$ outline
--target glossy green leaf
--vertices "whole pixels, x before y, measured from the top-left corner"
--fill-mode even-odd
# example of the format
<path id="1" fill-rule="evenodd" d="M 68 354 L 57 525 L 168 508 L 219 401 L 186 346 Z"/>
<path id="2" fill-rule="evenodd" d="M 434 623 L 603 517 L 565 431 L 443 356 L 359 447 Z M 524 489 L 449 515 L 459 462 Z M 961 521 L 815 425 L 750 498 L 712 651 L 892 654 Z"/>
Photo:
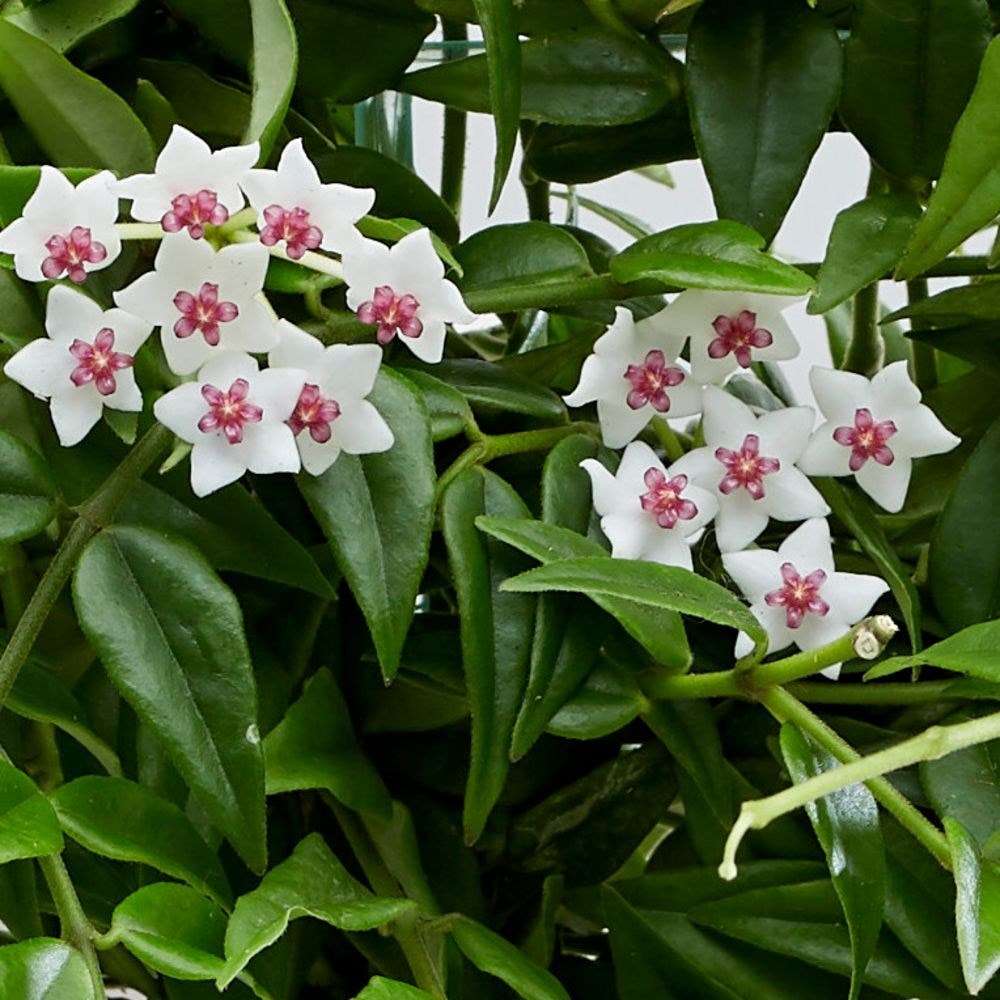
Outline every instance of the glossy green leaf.
<path id="1" fill-rule="evenodd" d="M 805 294 L 813 287 L 813 279 L 805 273 L 762 252 L 766 242 L 756 231 L 736 222 L 720 220 L 715 222 L 685 224 L 645 238 L 627 248 L 611 261 L 611 272 L 617 281 L 629 282 L 651 277 L 672 286 L 794 295 Z"/>
<path id="2" fill-rule="evenodd" d="M 188 818 L 179 808 L 142 785 L 120 778 L 85 776 L 60 787 L 49 796 L 64 831 L 89 850 L 115 860 L 140 862 L 183 881 L 225 906 L 232 898 L 228 883 L 217 856 L 201 838 Z"/>
<path id="3" fill-rule="evenodd" d="M 882 924 L 885 890 L 885 858 L 878 817 L 878 807 L 870 791 L 862 784 L 854 784 L 808 804 L 806 811 L 826 856 L 833 884 L 843 908 L 850 936 L 852 957 L 851 998 L 859 996 L 865 970 L 874 952 Z M 781 728 L 781 752 L 793 781 L 799 783 L 837 766 L 839 762 L 804 735 L 790 722 Z"/>
<path id="4" fill-rule="evenodd" d="M 866 679 L 873 680 L 906 669 L 926 664 L 943 668 L 994 682 L 1000 681 L 1000 621 L 994 620 L 969 626 L 911 656 L 900 656 L 892 657 L 878 664 L 866 673 Z"/>
<path id="5" fill-rule="evenodd" d="M 0 17 L 0 87 L 36 140 L 55 165 L 105 167 L 125 175 L 152 168 L 154 156 L 152 142 L 144 127 L 125 101 L 102 83 L 78 69 L 48 45 Z"/>
<path id="6" fill-rule="evenodd" d="M 376 976 L 369 983 L 353 1000 L 432 1000 L 431 995 L 422 990 L 410 985 Z"/>
<path id="7" fill-rule="evenodd" d="M 987 4 L 980 0 L 865 0 L 856 9 L 845 51 L 845 77 L 840 112 L 847 125 L 883 170 L 900 177 L 929 179 L 938 176 L 954 126 L 972 91 L 979 63 L 991 33 Z"/>
<path id="8" fill-rule="evenodd" d="M 247 63 L 252 49 L 252 29 L 248 0 L 166 0 L 165 5 L 175 17 L 190 24 L 197 32 L 198 36 L 206 41 L 230 62 L 242 66 Z"/>
<path id="9" fill-rule="evenodd" d="M 41 305 L 33 289 L 16 277 L 12 272 L 0 268 L 0 340 L 17 350 L 45 333 L 41 316 Z M 19 207 L 7 214 L 4 208 L 8 191 L 5 182 L 5 172 L 19 168 L 0 168 L 0 224 L 5 224 L 21 213 Z"/>
<path id="10" fill-rule="evenodd" d="M 622 728 L 648 709 L 650 704 L 641 690 L 634 672 L 618 664 L 603 659 L 548 722 L 547 731 L 562 738 L 584 740 L 598 739 Z"/>
<path id="11" fill-rule="evenodd" d="M 253 85 L 250 117 L 243 135 L 243 143 L 259 141 L 261 148 L 261 162 L 266 162 L 285 116 L 296 81 L 298 61 L 297 41 L 293 23 L 283 0 L 249 0 L 253 42 L 251 65 Z"/>
<path id="12" fill-rule="evenodd" d="M 344 454 L 321 476 L 300 475 L 298 485 L 330 544 L 338 564 L 367 620 L 385 678 L 391 678 L 396 672 L 429 553 L 436 479 L 428 417 L 418 395 L 406 380 L 385 369 L 380 374 L 370 398 L 392 430 L 396 441 L 387 452 L 358 457 Z"/>
<path id="13" fill-rule="evenodd" d="M 80 623 L 122 696 L 151 728 L 212 819 L 252 869 L 260 870 L 265 865 L 263 760 L 257 726 L 257 700 L 240 610 L 235 598 L 197 551 L 185 543 L 140 527 L 112 527 L 99 533 L 82 553 L 73 581 L 73 594 Z"/>
<path id="14" fill-rule="evenodd" d="M 871 195 L 839 212 L 834 221 L 826 254 L 817 277 L 817 286 L 807 307 L 810 314 L 826 313 L 867 285 L 893 271 L 901 258 L 921 215 L 919 203 L 913 198 L 898 194 Z"/>
<path id="15" fill-rule="evenodd" d="M 0 864 L 19 859 L 37 857 L 55 853 L 62 849 L 63 840 L 57 817 L 48 801 L 28 776 L 9 763 L 0 760 Z"/>
<path id="16" fill-rule="evenodd" d="M 38 454 L 13 435 L 0 431 L 0 544 L 13 542 L 36 535 L 47 526 L 56 514 L 56 487 L 51 473 Z"/>
<path id="17" fill-rule="evenodd" d="M 461 392 L 423 369 L 409 368 L 404 376 L 418 391 L 422 398 L 430 420 L 431 437 L 435 442 L 448 439 L 463 433 L 472 426 L 473 416 L 468 402 Z"/>
<path id="18" fill-rule="evenodd" d="M 46 43 L 58 52 L 66 52 L 92 33 L 130 13 L 137 5 L 140 0 L 47 0 L 46 3 L 18 12 L 6 14 L 7 19 L 21 29 Z"/>
<path id="19" fill-rule="evenodd" d="M 0 995 L 21 1000 L 95 1000 L 91 979 L 84 960 L 78 951 L 62 941 L 40 937 L 0 948 Z"/>
<path id="20" fill-rule="evenodd" d="M 887 322 L 906 318 L 920 320 L 922 324 L 933 327 L 953 327 L 971 323 L 993 323 L 1000 319 L 1000 282 L 984 281 L 952 288 L 925 299 L 921 299 L 895 311 L 885 318 Z"/>
<path id="21" fill-rule="evenodd" d="M 832 116 L 839 95 L 842 55 L 834 26 L 799 0 L 725 0 L 701 6 L 690 28 L 687 49 L 687 81 L 694 132 L 712 190 L 718 215 L 750 226 L 770 242 L 780 226 Z"/>
<path id="22" fill-rule="evenodd" d="M 233 980 L 255 955 L 276 941 L 285 931 L 290 921 L 303 916 L 310 916 L 343 930 L 358 931 L 374 929 L 414 911 L 416 904 L 404 899 L 386 899 L 374 896 L 352 877 L 332 853 L 318 832 L 303 839 L 286 860 L 272 868 L 257 887 L 238 900 L 225 932 L 225 967 L 217 978 L 220 990 Z"/>
<path id="23" fill-rule="evenodd" d="M 534 612 L 534 598 L 497 591 L 498 582 L 524 568 L 524 557 L 477 531 L 476 518 L 482 515 L 525 517 L 528 512 L 519 496 L 500 478 L 485 470 L 469 469 L 453 480 L 445 490 L 441 503 L 442 525 L 456 590 L 461 621 L 462 656 L 472 720 L 472 746 L 463 815 L 466 840 L 473 843 L 481 833 L 503 787 L 507 773 L 510 742 L 527 679 Z"/>
<path id="24" fill-rule="evenodd" d="M 1000 209 L 1000 176 L 994 168 L 1000 154 L 1000 133 L 994 112 L 1000 93 L 1000 42 L 993 40 L 983 58 L 975 88 L 953 132 L 940 178 L 933 191 L 924 216 L 918 225 L 905 256 L 897 269 L 897 277 L 908 279 L 920 274 L 943 258 L 969 236 L 990 223 Z"/>

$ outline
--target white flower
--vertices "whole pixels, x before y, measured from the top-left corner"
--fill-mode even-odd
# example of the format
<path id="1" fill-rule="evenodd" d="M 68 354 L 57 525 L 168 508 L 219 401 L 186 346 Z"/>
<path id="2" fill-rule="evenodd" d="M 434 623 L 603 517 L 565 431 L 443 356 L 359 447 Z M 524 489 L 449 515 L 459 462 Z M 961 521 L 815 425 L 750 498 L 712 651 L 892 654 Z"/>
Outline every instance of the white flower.
<path id="1" fill-rule="evenodd" d="M 814 367 L 810 373 L 810 382 L 825 421 L 815 432 L 799 464 L 807 474 L 817 476 L 855 476 L 859 486 L 887 511 L 898 512 L 904 503 L 912 470 L 912 459 L 946 452 L 959 445 L 960 439 L 948 431 L 928 407 L 920 403 L 920 391 L 909 378 L 905 361 L 888 365 L 870 380 L 859 374 Z"/>
<path id="2" fill-rule="evenodd" d="M 324 346 L 319 340 L 282 319 L 278 324 L 281 340 L 267 357 L 271 369 L 288 367 L 305 370 L 305 379 L 295 409 L 289 420 L 305 470 L 313 475 L 320 475 L 334 463 L 342 450 L 350 454 L 365 454 L 388 450 L 394 442 L 393 433 L 375 407 L 365 398 L 372 390 L 382 357 L 381 349 L 373 344 Z"/>
<path id="3" fill-rule="evenodd" d="M 196 495 L 203 496 L 237 480 L 248 470 L 256 473 L 297 472 L 301 467 L 293 433 L 288 423 L 297 403 L 305 378 L 305 371 L 291 368 L 259 370 L 257 362 L 246 353 L 224 352 L 211 360 L 200 371 L 196 381 L 185 383 L 163 395 L 154 405 L 155 417 L 181 439 L 193 445 L 191 456 L 191 486 Z"/>
<path id="4" fill-rule="evenodd" d="M 314 166 L 304 151 L 301 139 L 294 139 L 283 150 L 276 170 L 256 169 L 248 171 L 240 183 L 252 206 L 257 212 L 261 242 L 268 247 L 284 242 L 284 251 L 290 259 L 298 261 L 307 250 L 322 249 L 339 253 L 357 249 L 364 240 L 354 224 L 366 215 L 374 205 L 375 193 L 372 188 L 357 188 L 340 184 L 323 184 Z"/>
<path id="5" fill-rule="evenodd" d="M 743 549 L 759 536 L 771 518 L 784 521 L 797 521 L 829 514 L 828 506 L 803 473 L 794 466 L 808 443 L 814 419 L 812 408 L 796 407 L 766 413 L 757 418 L 747 405 L 720 388 L 709 386 L 704 390 L 704 415 L 703 428 L 706 447 L 693 450 L 674 463 L 673 470 L 688 475 L 694 483 L 714 493 L 720 507 L 714 523 L 719 549 L 724 553 Z"/>
<path id="6" fill-rule="evenodd" d="M 166 232 L 174 233 L 185 229 L 195 239 L 203 237 L 205 225 L 222 225 L 246 203 L 238 183 L 258 160 L 260 143 L 225 148 L 214 152 L 201 138 L 179 125 L 174 125 L 169 139 L 157 158 L 154 173 L 133 175 L 118 182 L 116 189 L 118 196 L 133 200 L 131 212 L 133 218 L 147 222 L 159 221 Z"/>
<path id="7" fill-rule="evenodd" d="M 398 333 L 415 356 L 424 362 L 436 363 L 442 359 L 445 340 L 445 323 L 471 322 L 475 317 L 467 308 L 457 287 L 444 277 L 444 266 L 436 252 L 428 229 L 421 229 L 405 235 L 392 249 L 374 241 L 366 241 L 362 249 L 343 257 L 344 279 L 348 286 L 347 303 L 363 323 L 378 324 L 377 341 L 386 345 Z"/>
<path id="8" fill-rule="evenodd" d="M 722 555 L 723 565 L 751 604 L 750 610 L 768 633 L 768 652 L 781 650 L 794 642 L 802 650 L 809 650 L 826 644 L 840 637 L 865 616 L 877 599 L 889 589 L 885 581 L 875 576 L 835 571 L 828 523 L 825 518 L 815 518 L 805 522 L 787 537 L 777 551 L 756 549 Z M 734 654 L 742 657 L 753 648 L 753 641 L 744 633 L 739 633 Z M 824 675 L 836 678 L 841 665 L 837 664 L 823 670 Z"/>
<path id="9" fill-rule="evenodd" d="M 648 319 L 636 322 L 628 309 L 618 306 L 614 324 L 594 343 L 594 352 L 584 361 L 578 385 L 564 400 L 570 406 L 580 406 L 595 400 L 604 443 L 618 449 L 631 442 L 655 415 L 688 416 L 701 411 L 701 388 L 676 361 L 684 342 L 684 335 L 665 334 Z"/>
<path id="10" fill-rule="evenodd" d="M 151 325 L 119 309 L 104 311 L 88 297 L 66 286 L 58 285 L 52 288 L 47 299 L 45 326 L 50 337 L 36 339 L 17 352 L 4 366 L 5 374 L 40 398 L 49 399 L 53 422 L 61 444 L 70 447 L 82 440 L 100 418 L 105 406 L 118 410 L 138 412 L 142 409 L 142 396 L 136 383 L 133 368 L 134 355 L 151 333 Z"/>
<path id="11" fill-rule="evenodd" d="M 108 267 L 120 255 L 121 243 L 115 229 L 118 213 L 118 198 L 113 192 L 114 176 L 108 171 L 102 171 L 84 180 L 75 187 L 58 169 L 43 165 L 37 187 L 25 205 L 22 216 L 0 231 L 0 252 L 13 254 L 16 274 L 24 280 L 36 282 L 67 277 L 77 285 L 85 281 L 86 273 Z"/>
<path id="12" fill-rule="evenodd" d="M 690 336 L 690 358 L 693 378 L 700 383 L 722 383 L 732 373 L 749 367 L 752 361 L 785 360 L 799 355 L 799 345 L 780 313 L 801 298 L 738 292 L 724 292 L 690 289 L 682 292 L 666 308 L 649 319 L 650 328 L 663 335 Z"/>
<path id="13" fill-rule="evenodd" d="M 617 473 L 613 475 L 597 460 L 587 459 L 579 463 L 591 477 L 594 509 L 601 515 L 601 529 L 612 544 L 612 557 L 645 560 L 692 570 L 693 566 L 690 548 L 701 536 L 703 527 L 711 520 L 717 509 L 715 498 L 708 492 L 688 482 L 687 477 L 663 466 L 653 450 L 643 442 L 632 442 L 624 451 Z"/>
<path id="14" fill-rule="evenodd" d="M 258 244 L 235 244 L 216 251 L 206 241 L 192 241 L 182 234 L 165 236 L 155 259 L 155 269 L 114 294 L 116 304 L 160 327 L 163 347 L 169 367 L 178 375 L 189 375 L 222 351 L 263 352 L 276 345 L 278 338 L 276 323 L 263 302 L 256 298 L 262 289 L 269 260 L 268 252 Z"/>

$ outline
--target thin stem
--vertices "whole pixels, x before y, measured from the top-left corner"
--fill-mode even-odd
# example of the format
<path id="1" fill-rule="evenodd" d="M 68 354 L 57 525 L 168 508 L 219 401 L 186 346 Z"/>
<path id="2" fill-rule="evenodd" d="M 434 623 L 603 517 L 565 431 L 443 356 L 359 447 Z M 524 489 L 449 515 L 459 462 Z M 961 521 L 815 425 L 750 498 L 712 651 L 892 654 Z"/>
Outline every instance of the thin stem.
<path id="1" fill-rule="evenodd" d="M 841 367 L 845 370 L 868 376 L 875 374 L 881 366 L 884 355 L 884 344 L 878 324 L 878 283 L 877 281 L 856 292 L 853 303 L 853 322 L 852 335 Z"/>
<path id="2" fill-rule="evenodd" d="M 317 272 L 330 275 L 343 281 L 343 270 L 340 262 L 313 251 L 305 251 L 300 259 L 294 260 L 290 258 L 283 248 L 276 245 L 267 248 L 271 255 Z M 259 234 L 244 230 L 230 233 L 229 240 L 234 243 L 247 243 L 259 241 Z"/>
<path id="3" fill-rule="evenodd" d="M 446 107 L 444 113 L 440 191 L 441 197 L 456 216 L 460 215 L 464 180 L 467 124 L 467 113 L 457 109 Z M 467 24 L 443 18 L 442 27 L 444 40 L 452 42 L 466 41 L 468 37 Z M 446 49 L 446 60 L 459 57 L 459 52 Z"/>
<path id="4" fill-rule="evenodd" d="M 802 682 L 789 685 L 788 690 L 794 697 L 806 703 L 839 705 L 881 705 L 896 706 L 934 704 L 949 698 L 948 690 L 957 682 L 951 680 L 914 683 L 875 683 L 853 684 L 841 682 L 832 683 Z M 957 701 L 966 695 L 950 695 Z"/>
<path id="5" fill-rule="evenodd" d="M 165 234 L 161 223 L 117 223 L 115 227 L 117 235 L 123 240 L 161 240 Z"/>
<path id="6" fill-rule="evenodd" d="M 938 384 L 936 351 L 932 344 L 913 339 L 910 340 L 914 382 L 924 393 Z M 907 281 L 908 303 L 912 305 L 928 298 L 928 282 L 926 278 L 919 278 Z M 919 330 L 925 328 L 926 324 L 918 318 L 910 319 L 911 330 Z"/>
<path id="7" fill-rule="evenodd" d="M 660 445 L 671 462 L 676 461 L 684 455 L 685 451 L 676 433 L 665 418 L 657 416 L 652 420 L 652 429 Z"/>

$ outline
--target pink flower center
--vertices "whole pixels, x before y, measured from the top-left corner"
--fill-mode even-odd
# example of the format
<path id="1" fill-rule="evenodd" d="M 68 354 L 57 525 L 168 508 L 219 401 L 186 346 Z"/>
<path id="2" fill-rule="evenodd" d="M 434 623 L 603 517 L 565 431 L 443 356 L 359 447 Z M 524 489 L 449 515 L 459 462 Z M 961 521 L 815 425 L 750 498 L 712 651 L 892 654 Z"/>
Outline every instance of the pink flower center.
<path id="1" fill-rule="evenodd" d="M 204 227 L 208 224 L 218 226 L 226 222 L 229 217 L 228 210 L 218 202 L 216 192 L 207 189 L 203 189 L 194 194 L 181 194 L 172 199 L 172 209 L 164 214 L 160 222 L 165 232 L 174 233 L 186 228 L 192 238 L 198 239 L 204 235 Z"/>
<path id="2" fill-rule="evenodd" d="M 745 488 L 754 501 L 764 497 L 763 476 L 780 470 L 780 460 L 759 456 L 759 437 L 754 434 L 747 434 L 739 451 L 734 451 L 720 447 L 715 450 L 715 458 L 726 467 L 727 473 L 720 483 L 718 488 L 723 495 L 728 495 L 741 488 Z"/>
<path id="3" fill-rule="evenodd" d="M 81 386 L 93 382 L 99 393 L 105 396 L 113 394 L 117 388 L 115 372 L 131 367 L 135 361 L 132 355 L 113 351 L 115 335 L 111 328 L 102 328 L 98 333 L 92 345 L 75 338 L 69 348 L 69 352 L 79 363 L 69 376 L 74 385 Z"/>
<path id="4" fill-rule="evenodd" d="M 324 443 L 330 440 L 332 432 L 329 425 L 341 415 L 340 405 L 334 400 L 324 397 L 317 385 L 306 383 L 302 390 L 294 411 L 287 422 L 296 436 L 307 428 L 312 439 L 318 443 Z"/>
<path id="5" fill-rule="evenodd" d="M 65 236 L 55 234 L 46 241 L 45 246 L 49 253 L 41 265 L 42 274 L 50 280 L 61 277 L 65 272 L 74 283 L 81 284 L 86 280 L 85 263 L 97 264 L 106 259 L 107 255 L 106 247 L 102 243 L 92 240 L 90 228 L 76 226 Z"/>
<path id="6" fill-rule="evenodd" d="M 217 284 L 204 282 L 196 296 L 186 291 L 178 291 L 174 297 L 173 302 L 182 315 L 174 324 L 173 331 L 178 338 L 186 338 L 199 331 L 210 346 L 217 346 L 220 340 L 220 324 L 234 320 L 240 313 L 235 303 L 227 301 L 219 301 Z"/>
<path id="7" fill-rule="evenodd" d="M 829 604 L 820 597 L 820 589 L 827 579 L 827 574 L 821 569 L 817 569 L 802 578 L 791 562 L 784 562 L 781 567 L 783 583 L 781 587 L 766 594 L 764 599 L 768 606 L 785 608 L 787 627 L 794 629 L 799 627 L 808 612 L 823 617 L 829 612 Z"/>
<path id="8" fill-rule="evenodd" d="M 357 309 L 357 316 L 362 323 L 371 324 L 378 324 L 377 339 L 380 344 L 388 344 L 397 333 L 412 338 L 419 337 L 423 330 L 423 324 L 415 315 L 421 306 L 414 296 L 409 294 L 398 295 L 390 286 L 380 286 L 375 291 L 372 300 L 364 303 Z"/>
<path id="9" fill-rule="evenodd" d="M 263 213 L 266 224 L 260 233 L 260 240 L 266 246 L 273 246 L 283 239 L 286 244 L 285 252 L 290 259 L 299 260 L 307 250 L 314 250 L 322 244 L 323 232 L 310 222 L 310 212 L 300 207 L 295 207 L 289 210 L 275 204 L 266 208 Z"/>
<path id="10" fill-rule="evenodd" d="M 202 396 L 209 405 L 208 411 L 198 422 L 198 429 L 204 433 L 209 433 L 221 430 L 230 444 L 239 444 L 243 439 L 243 429 L 246 424 L 260 422 L 263 416 L 263 409 L 246 401 L 250 383 L 241 378 L 234 381 L 227 392 L 208 384 L 203 385 L 201 389 Z"/>
<path id="11" fill-rule="evenodd" d="M 876 423 L 869 409 L 860 408 L 855 411 L 854 426 L 842 426 L 835 429 L 833 437 L 836 442 L 852 449 L 849 465 L 851 472 L 857 472 L 872 457 L 879 465 L 888 466 L 894 462 L 894 453 L 885 443 L 897 432 L 897 427 L 892 420 Z"/>
<path id="12" fill-rule="evenodd" d="M 688 477 L 682 474 L 668 480 L 662 472 L 655 468 L 649 468 L 644 475 L 644 481 L 648 491 L 640 497 L 642 509 L 653 514 L 659 527 L 673 528 L 679 520 L 691 520 L 697 515 L 698 509 L 692 501 L 682 498 L 681 494 L 688 484 Z"/>
<path id="13" fill-rule="evenodd" d="M 628 406 L 635 411 L 648 403 L 659 413 L 669 412 L 671 401 L 665 389 L 677 386 L 684 380 L 685 374 L 680 368 L 666 366 L 663 352 L 656 350 L 650 350 L 641 365 L 629 365 L 623 377 L 632 385 L 626 399 Z"/>
<path id="14" fill-rule="evenodd" d="M 749 310 L 742 310 L 738 315 L 732 316 L 718 315 L 712 324 L 717 336 L 708 345 L 708 355 L 714 359 L 720 359 L 732 353 L 740 366 L 746 368 L 751 365 L 751 348 L 764 348 L 772 344 L 773 336 L 768 330 L 756 327 L 756 313 Z"/>

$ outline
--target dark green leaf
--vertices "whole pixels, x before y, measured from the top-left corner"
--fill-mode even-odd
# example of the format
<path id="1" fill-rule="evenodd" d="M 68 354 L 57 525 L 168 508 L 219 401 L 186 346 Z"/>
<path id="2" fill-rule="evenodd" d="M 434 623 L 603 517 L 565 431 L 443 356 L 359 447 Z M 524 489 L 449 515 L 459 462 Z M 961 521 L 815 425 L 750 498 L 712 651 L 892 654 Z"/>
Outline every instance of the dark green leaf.
<path id="1" fill-rule="evenodd" d="M 920 320 L 923 324 L 933 327 L 953 327 L 977 322 L 992 323 L 1000 319 L 1000 281 L 985 281 L 946 290 L 929 298 L 918 300 L 886 316 L 886 322 L 907 318 Z"/>
<path id="2" fill-rule="evenodd" d="M 432 1000 L 431 995 L 415 987 L 397 981 L 393 981 L 380 977 L 374 977 L 354 1000 Z"/>
<path id="3" fill-rule="evenodd" d="M 430 418 L 431 437 L 435 442 L 453 437 L 463 433 L 472 425 L 473 418 L 470 406 L 461 392 L 426 371 L 410 367 L 406 373 L 406 379 L 419 391 Z"/>
<path id="4" fill-rule="evenodd" d="M 41 168 L 37 167 L 0 164 L 0 224 L 7 225 L 21 215 L 25 204 L 31 196 L 38 184 L 41 174 Z M 91 168 L 69 168 L 62 171 L 67 178 L 75 185 L 96 172 Z M 22 302 L 19 312 L 23 311 L 25 307 L 23 300 L 24 284 L 12 275 L 4 275 L 4 279 L 17 283 L 22 295 Z M 37 336 L 44 336 L 44 329 L 37 324 Z"/>
<path id="5" fill-rule="evenodd" d="M 178 123 L 177 114 L 162 93 L 148 80 L 141 79 L 137 81 L 132 103 L 133 109 L 147 129 L 156 147 L 162 148 L 167 142 L 174 125 Z"/>
<path id="6" fill-rule="evenodd" d="M 198 35 L 204 39 L 230 62 L 242 66 L 248 62 L 252 47 L 252 31 L 248 0 L 166 0 L 166 6 L 175 17 L 188 22 L 196 29 Z"/>
<path id="7" fill-rule="evenodd" d="M 13 435 L 0 431 L 0 543 L 9 543 L 33 536 L 43 530 L 56 515 L 56 487 L 51 473 L 38 454 Z"/>
<path id="8" fill-rule="evenodd" d="M 55 853 L 62 849 L 63 840 L 57 817 L 48 801 L 28 776 L 9 763 L 0 760 L 0 865 L 17 859 L 37 857 Z"/>
<path id="9" fill-rule="evenodd" d="M 267 161 L 288 107 L 296 81 L 298 55 L 295 31 L 284 0 L 249 0 L 253 42 L 251 69 L 253 87 L 250 116 L 242 139 L 244 143 L 259 141 L 261 148 L 260 162 Z"/>
<path id="10" fill-rule="evenodd" d="M 640 689 L 635 673 L 624 667 L 603 659 L 591 672 L 585 681 L 561 707 L 549 721 L 547 731 L 563 738 L 585 740 L 597 739 L 621 729 L 649 708 L 650 704 Z"/>
<path id="11" fill-rule="evenodd" d="M 137 5 L 140 0 L 49 0 L 45 4 L 6 15 L 8 20 L 21 29 L 40 39 L 59 52 L 65 52 L 92 33 L 130 13 Z"/>
<path id="12" fill-rule="evenodd" d="M 594 20 L 583 0 L 518 0 L 514 8 L 518 33 L 525 35 L 546 35 L 593 26 Z M 472 0 L 416 0 L 416 4 L 420 9 L 439 14 L 443 17 L 474 24 L 477 18 L 476 9 Z"/>
<path id="13" fill-rule="evenodd" d="M 91 979 L 83 959 L 79 952 L 64 942 L 46 938 L 36 938 L 0 948 L 0 995 L 21 1000 L 95 1000 Z"/>
<path id="14" fill-rule="evenodd" d="M 865 676 L 867 680 L 874 680 L 909 668 L 927 664 L 962 673 L 994 682 L 1000 682 L 1000 621 L 988 621 L 969 626 L 914 655 L 892 657 L 870 669 Z"/>

